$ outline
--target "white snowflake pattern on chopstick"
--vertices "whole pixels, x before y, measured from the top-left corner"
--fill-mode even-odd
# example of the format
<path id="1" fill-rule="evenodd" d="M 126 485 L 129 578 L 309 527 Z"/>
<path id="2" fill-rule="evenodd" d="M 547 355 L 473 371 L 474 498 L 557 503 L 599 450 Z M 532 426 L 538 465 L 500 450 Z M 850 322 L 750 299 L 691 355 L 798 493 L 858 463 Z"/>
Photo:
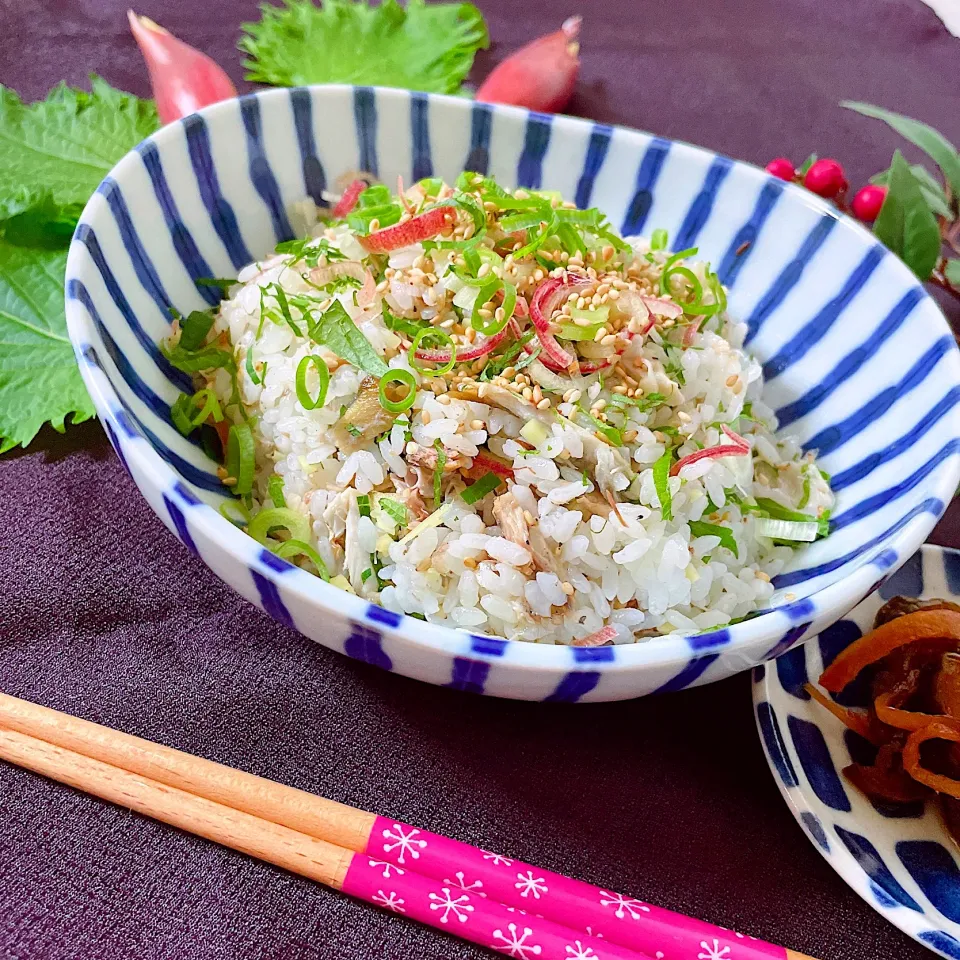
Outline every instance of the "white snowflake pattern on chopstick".
<path id="1" fill-rule="evenodd" d="M 388 853 L 399 848 L 398 859 L 401 864 L 405 863 L 405 856 L 409 855 L 412 859 L 419 859 L 420 851 L 427 847 L 427 841 L 423 839 L 415 839 L 417 835 L 421 833 L 419 829 L 394 823 L 392 829 L 383 829 L 383 839 L 394 841 L 390 843 L 383 843 L 383 849 Z"/>
<path id="2" fill-rule="evenodd" d="M 628 898 L 622 895 L 600 890 L 600 902 L 603 907 L 611 906 L 615 907 L 614 915 L 620 920 L 629 915 L 630 919 L 639 920 L 644 912 L 649 913 L 650 908 L 639 900 Z"/>
<path id="3" fill-rule="evenodd" d="M 548 888 L 544 877 L 535 877 L 532 870 L 527 870 L 526 874 L 522 873 L 517 873 L 517 881 L 514 886 L 520 893 L 521 897 L 533 896 L 534 899 L 539 899 L 544 894 L 548 892 Z"/>
<path id="4" fill-rule="evenodd" d="M 500 928 L 493 931 L 493 937 L 502 942 L 491 944 L 492 949 L 505 954 L 516 960 L 528 960 L 532 957 L 539 956 L 542 950 L 540 945 L 529 943 L 529 938 L 533 936 L 533 930 L 528 927 L 518 928 L 516 923 L 508 923 L 506 935 Z"/>
<path id="5" fill-rule="evenodd" d="M 430 909 L 436 911 L 443 911 L 439 919 L 441 924 L 447 924 L 451 913 L 454 915 L 455 919 L 461 922 L 466 922 L 470 913 L 474 911 L 474 906 L 470 904 L 470 897 L 464 894 L 454 898 L 449 887 L 441 887 L 441 895 L 432 892 L 429 894 L 430 904 Z"/>
<path id="6" fill-rule="evenodd" d="M 444 879 L 444 883 L 448 884 L 452 887 L 456 887 L 468 893 L 474 894 L 484 898 L 488 895 L 482 891 L 483 884 L 481 880 L 477 880 L 467 884 L 464 871 L 457 871 L 454 875 L 456 880 Z"/>
<path id="7" fill-rule="evenodd" d="M 382 907 L 395 913 L 405 914 L 406 910 L 404 906 L 405 900 L 399 897 L 397 893 L 393 891 L 386 893 L 382 890 L 378 890 L 372 897 L 372 901 L 376 903 Z"/>

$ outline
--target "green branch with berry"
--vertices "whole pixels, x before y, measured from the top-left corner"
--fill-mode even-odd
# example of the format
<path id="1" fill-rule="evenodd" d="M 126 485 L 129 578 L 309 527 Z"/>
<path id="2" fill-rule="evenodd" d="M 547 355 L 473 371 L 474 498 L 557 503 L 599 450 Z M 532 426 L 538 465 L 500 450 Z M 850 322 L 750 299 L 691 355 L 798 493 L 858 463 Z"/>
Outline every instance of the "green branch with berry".
<path id="1" fill-rule="evenodd" d="M 848 183 L 842 165 L 834 159 L 811 156 L 799 169 L 786 157 L 775 158 L 766 166 L 767 171 L 778 178 L 799 184 L 816 194 L 835 203 L 840 210 L 872 225 L 874 234 L 907 264 L 920 280 L 935 285 L 960 300 L 960 153 L 941 133 L 926 124 L 869 104 L 846 101 L 840 105 L 869 117 L 882 120 L 928 156 L 938 166 L 936 176 L 922 164 L 909 164 L 899 150 L 895 151 L 890 167 L 876 175 L 847 202 Z"/>

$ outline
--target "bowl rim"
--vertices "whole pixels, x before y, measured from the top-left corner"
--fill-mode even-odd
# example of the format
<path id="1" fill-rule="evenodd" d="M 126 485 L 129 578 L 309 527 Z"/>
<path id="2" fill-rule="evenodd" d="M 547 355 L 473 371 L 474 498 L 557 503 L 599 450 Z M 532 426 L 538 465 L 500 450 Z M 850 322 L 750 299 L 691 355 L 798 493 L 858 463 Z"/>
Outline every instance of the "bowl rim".
<path id="1" fill-rule="evenodd" d="M 807 627 L 815 620 L 821 626 L 842 616 L 915 552 L 943 514 L 920 512 L 842 578 L 798 599 L 788 600 L 746 621 L 707 630 L 691 636 L 705 637 L 722 630 L 727 636 L 720 642 L 694 646 L 687 635 L 666 635 L 612 646 L 617 654 L 609 659 L 590 658 L 589 669 L 602 673 L 628 672 L 642 666 L 677 666 L 711 653 L 729 654 L 783 633 L 783 628 L 802 619 Z M 575 659 L 571 652 L 590 648 L 516 640 L 435 623 L 390 611 L 399 621 L 394 625 L 380 622 L 376 628 L 427 653 L 459 654 L 471 636 L 493 639 L 504 646 L 496 658 L 506 668 L 535 672 L 547 669 L 568 670 Z M 108 423 L 125 456 L 135 461 L 142 475 L 153 478 L 157 489 L 170 491 L 184 480 L 142 435 L 131 437 L 120 420 L 121 400 L 105 372 L 96 377 L 82 360 L 81 351 L 95 332 L 83 306 L 68 294 L 64 295 L 68 334 L 99 417 Z M 311 576 L 287 577 L 287 572 L 257 562 L 258 571 L 306 606 L 363 625 L 370 624 L 369 609 L 386 609 Z M 402 104 L 415 96 L 469 110 L 475 102 L 451 95 L 413 92 L 405 89 L 344 84 L 320 84 L 256 91 L 202 108 L 195 114 L 208 119 L 235 109 L 234 103 L 255 99 L 265 106 L 274 100 L 286 100 L 295 90 L 316 93 L 367 90 Z M 219 545 L 239 563 L 250 565 L 239 548 L 257 543 L 206 502 L 190 503 L 190 519 L 201 534 Z M 547 115 L 519 107 L 492 103 L 483 105 L 491 111 L 522 119 L 544 117 L 558 130 L 594 125 L 598 121 L 561 114 Z M 798 186 L 786 183 L 784 190 L 818 213 L 833 215 L 845 229 L 873 238 L 860 224 Z M 953 456 L 936 472 L 937 495 L 945 510 L 960 482 L 960 457 Z M 81 257 L 75 233 L 67 256 L 65 289 L 70 290 L 71 281 L 84 278 L 89 268 Z M 176 136 L 186 117 L 165 125 L 141 142 L 162 145 Z M 776 179 L 758 167 L 742 160 L 727 158 L 760 184 Z M 681 150 L 712 158 L 725 155 L 684 141 L 660 137 Z M 106 178 L 123 178 L 125 167 L 137 162 L 139 144 L 117 162 Z M 100 192 L 96 190 L 80 216 L 78 227 L 95 224 L 99 213 L 91 208 Z M 655 136 L 639 129 L 617 124 L 603 125 L 628 136 Z M 946 334 L 951 328 L 935 300 L 921 287 L 924 299 L 933 305 Z M 908 267 L 891 254 L 894 269 L 908 271 Z M 745 668 L 757 660 L 751 658 L 744 663 Z"/>

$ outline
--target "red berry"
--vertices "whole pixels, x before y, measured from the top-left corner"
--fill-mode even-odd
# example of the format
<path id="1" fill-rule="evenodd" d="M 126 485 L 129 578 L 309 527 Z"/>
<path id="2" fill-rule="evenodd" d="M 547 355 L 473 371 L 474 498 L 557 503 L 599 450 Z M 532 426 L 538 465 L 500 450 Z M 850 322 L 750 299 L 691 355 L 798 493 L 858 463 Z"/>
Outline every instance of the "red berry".
<path id="1" fill-rule="evenodd" d="M 775 177 L 788 182 L 794 181 L 796 177 L 796 171 L 791 161 L 787 158 L 783 157 L 772 159 L 766 166 L 766 171 Z"/>
<path id="2" fill-rule="evenodd" d="M 814 162 L 806 173 L 803 180 L 804 186 L 812 192 L 822 197 L 829 199 L 835 198 L 847 188 L 848 184 L 841 164 L 834 159 L 824 158 Z"/>
<path id="3" fill-rule="evenodd" d="M 877 219 L 887 193 L 887 187 L 879 185 L 868 185 L 859 190 L 852 200 L 851 207 L 852 211 L 857 218 L 868 223 L 872 223 Z"/>

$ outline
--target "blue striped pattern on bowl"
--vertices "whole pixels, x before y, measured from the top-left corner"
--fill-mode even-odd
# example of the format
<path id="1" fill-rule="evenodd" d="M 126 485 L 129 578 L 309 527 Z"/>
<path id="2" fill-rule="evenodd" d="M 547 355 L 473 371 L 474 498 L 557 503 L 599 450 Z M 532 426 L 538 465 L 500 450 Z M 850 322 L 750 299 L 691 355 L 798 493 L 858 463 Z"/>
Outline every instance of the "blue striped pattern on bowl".
<path id="1" fill-rule="evenodd" d="M 122 160 L 90 200 L 74 238 L 67 267 L 67 310 L 70 335 L 102 421 L 132 477 L 163 521 L 223 579 L 275 617 L 338 651 L 410 676 L 474 692 L 556 701 L 617 699 L 708 682 L 777 655 L 846 612 L 917 548 L 944 509 L 960 477 L 960 360 L 947 324 L 908 270 L 866 232 L 811 195 L 728 158 L 636 131 L 452 98 L 380 89 L 332 86 L 264 92 L 216 105 L 163 129 Z M 730 309 L 749 324 L 750 347 L 765 364 L 768 400 L 809 448 L 819 448 L 839 494 L 834 535 L 802 551 L 780 582 L 774 610 L 754 620 L 689 638 L 664 638 L 628 647 L 585 649 L 539 646 L 479 637 L 398 616 L 328 587 L 266 552 L 212 510 L 224 497 L 213 463 L 171 426 L 169 407 L 186 380 L 165 361 L 157 345 L 167 332 L 170 306 L 184 312 L 209 305 L 216 298 L 194 282 L 205 275 L 227 276 L 293 234 L 287 207 L 307 195 L 315 197 L 347 170 L 367 169 L 389 184 L 435 174 L 452 180 L 464 167 L 494 175 L 505 184 L 548 188 L 604 210 L 626 236 L 666 227 L 675 249 L 697 245 L 730 289 Z"/>
<path id="2" fill-rule="evenodd" d="M 838 873 L 866 902 L 905 932 L 944 957 L 960 960 L 960 860 L 933 804 L 886 804 L 870 801 L 843 778 L 840 770 L 852 761 L 871 764 L 876 750 L 816 704 L 802 686 L 815 681 L 822 671 L 848 645 L 871 629 L 878 608 L 894 595 L 960 600 L 960 552 L 926 545 L 878 590 L 842 619 L 826 628 L 815 640 L 754 671 L 754 706 L 766 757 L 785 800 L 812 842 Z M 834 698 L 848 706 L 867 706 L 855 684 Z"/>

